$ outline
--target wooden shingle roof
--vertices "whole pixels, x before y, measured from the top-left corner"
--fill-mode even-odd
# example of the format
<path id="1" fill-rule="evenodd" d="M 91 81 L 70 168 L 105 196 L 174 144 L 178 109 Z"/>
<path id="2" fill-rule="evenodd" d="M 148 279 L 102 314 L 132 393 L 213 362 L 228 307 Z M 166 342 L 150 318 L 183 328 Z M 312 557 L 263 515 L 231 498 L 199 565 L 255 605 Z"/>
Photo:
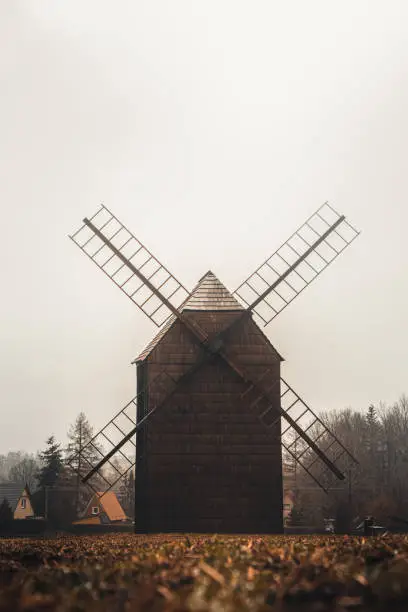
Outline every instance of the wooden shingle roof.
<path id="1" fill-rule="evenodd" d="M 243 310 L 243 307 L 231 293 L 211 271 L 208 271 L 199 281 L 190 295 L 182 305 L 180 310 L 204 310 L 208 311 L 219 310 Z"/>
<path id="2" fill-rule="evenodd" d="M 231 293 L 211 271 L 208 271 L 199 281 L 189 296 L 179 307 L 179 311 L 218 311 L 216 310 L 230 311 L 243 310 L 243 307 Z M 157 345 L 174 323 L 176 321 L 176 317 L 172 315 L 167 322 L 153 339 L 132 363 L 143 361 Z"/>
<path id="3" fill-rule="evenodd" d="M 20 484 L 16 483 L 0 483 L 0 505 L 6 499 L 10 506 L 13 511 L 16 509 L 18 501 L 23 494 L 25 487 Z"/>

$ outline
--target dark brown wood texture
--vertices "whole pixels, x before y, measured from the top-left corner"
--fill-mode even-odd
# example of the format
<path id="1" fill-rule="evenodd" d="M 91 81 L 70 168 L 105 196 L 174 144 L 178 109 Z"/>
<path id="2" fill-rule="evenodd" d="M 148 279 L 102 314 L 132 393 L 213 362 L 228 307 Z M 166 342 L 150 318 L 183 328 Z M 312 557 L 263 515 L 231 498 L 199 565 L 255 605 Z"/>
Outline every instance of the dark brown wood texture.
<path id="1" fill-rule="evenodd" d="M 242 396 L 248 386 L 218 355 L 185 382 L 140 433 L 137 439 L 136 500 L 136 530 L 142 532 L 278 532 L 282 531 L 282 473 L 280 420 L 270 430 L 263 426 Z M 269 370 L 262 383 L 268 386 L 275 381 L 271 401 L 279 406 L 280 357 L 261 331 L 251 319 L 246 319 L 235 327 L 228 341 L 228 348 L 234 352 L 234 360 L 254 379 Z M 196 362 L 201 350 L 181 323 L 176 321 L 146 360 L 138 365 L 139 384 L 146 379 L 150 382 L 163 368 L 177 378 Z M 197 312 L 185 313 L 196 320 L 209 335 L 219 333 L 239 312 Z M 139 417 L 147 410 L 150 398 L 146 397 L 140 408 Z"/>

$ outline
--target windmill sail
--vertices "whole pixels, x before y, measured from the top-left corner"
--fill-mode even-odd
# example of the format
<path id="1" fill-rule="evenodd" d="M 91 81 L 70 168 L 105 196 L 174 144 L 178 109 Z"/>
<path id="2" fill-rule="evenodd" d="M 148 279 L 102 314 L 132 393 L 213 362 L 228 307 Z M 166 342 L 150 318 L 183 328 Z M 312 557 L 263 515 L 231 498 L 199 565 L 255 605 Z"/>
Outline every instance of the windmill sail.
<path id="1" fill-rule="evenodd" d="M 107 491 L 116 485 L 134 466 L 135 450 L 134 435 L 122 443 L 121 448 L 107 458 L 107 456 L 119 441 L 123 441 L 130 429 L 134 429 L 136 424 L 136 414 L 137 396 L 131 400 L 98 432 L 76 453 L 67 459 L 67 463 L 74 471 L 78 471 L 77 466 L 81 463 L 84 469 L 81 475 L 82 479 L 94 492 Z M 92 463 L 86 460 L 90 453 L 95 459 Z M 103 469 L 99 466 L 103 460 Z"/>
<path id="2" fill-rule="evenodd" d="M 325 203 L 274 253 L 253 272 L 232 294 L 249 309 L 253 311 L 266 326 L 271 321 L 313 281 L 358 236 L 359 232 L 348 222 L 344 216 L 336 212 L 329 204 Z"/>
<path id="3" fill-rule="evenodd" d="M 286 453 L 294 459 L 322 489 L 328 491 L 324 483 L 328 472 L 340 480 L 345 479 L 342 470 L 344 457 L 351 463 L 358 463 L 355 459 L 334 433 L 329 430 L 322 420 L 284 379 L 274 380 L 270 386 L 265 386 L 264 381 L 268 381 L 268 375 L 271 369 L 266 368 L 255 382 L 249 383 L 242 396 L 245 404 L 258 418 L 267 429 L 271 429 L 281 420 L 281 429 L 282 445 Z M 280 384 L 280 414 L 276 415 L 276 407 L 272 400 L 273 394 L 277 384 Z"/>
<path id="4" fill-rule="evenodd" d="M 162 371 L 155 377 L 147 387 L 143 389 L 132 399 L 86 443 L 79 452 L 68 458 L 67 463 L 75 470 L 80 460 L 84 468 L 83 481 L 95 492 L 101 491 L 101 483 L 105 493 L 117 484 L 135 465 L 135 434 L 156 411 L 162 403 L 159 399 L 159 395 L 168 398 L 174 391 L 178 383 L 166 372 Z M 138 400 L 148 391 L 150 399 L 150 407 L 148 413 L 141 418 L 136 419 Z M 86 458 L 90 454 L 97 459 L 91 463 Z"/>
<path id="5" fill-rule="evenodd" d="M 158 327 L 162 326 L 174 311 L 176 307 L 188 297 L 189 292 L 174 276 L 104 205 L 89 219 L 84 219 L 82 226 L 70 237 L 76 244 Z"/>
<path id="6" fill-rule="evenodd" d="M 260 385 L 258 381 L 250 383 L 241 398 L 267 429 L 274 426 L 281 417 L 284 422 L 282 433 L 282 445 L 287 454 L 293 458 L 326 493 L 329 488 L 325 485 L 327 474 L 331 474 L 343 481 L 344 475 L 340 468 L 340 460 L 345 457 L 352 463 L 358 463 L 336 435 L 335 436 L 318 416 L 285 381 L 281 378 L 281 395 L 280 416 L 276 418 L 276 406 L 272 406 L 268 396 L 272 388 L 266 389 Z M 176 381 L 163 371 L 150 383 L 149 388 L 154 387 L 153 401 L 149 412 L 136 422 L 127 413 L 130 406 L 135 414 L 138 396 L 147 391 L 143 390 L 122 410 L 88 443 L 99 449 L 102 443 L 107 450 L 96 466 L 90 466 L 88 473 L 83 480 L 92 486 L 92 481 L 101 477 L 110 489 L 135 465 L 134 450 L 129 454 L 126 450 L 130 443 L 134 445 L 134 437 L 137 431 L 162 407 L 177 388 L 181 380 Z M 261 376 L 262 379 L 268 373 L 267 369 Z M 188 373 L 181 378 L 186 380 Z"/>
<path id="7" fill-rule="evenodd" d="M 224 328 L 216 337 L 210 340 L 198 324 L 191 321 L 176 304 L 185 303 L 189 293 L 175 277 L 103 206 L 90 220 L 85 219 L 84 224 L 71 238 L 159 328 L 172 314 L 181 321 L 204 349 L 195 363 L 188 367 L 177 381 L 163 371 L 164 393 L 159 393 L 149 412 L 140 419 L 127 418 L 125 427 L 122 422 L 128 407 L 137 408 L 137 397 L 133 400 L 110 421 L 97 435 L 92 443 L 98 448 L 103 445 L 100 462 L 91 466 L 83 480 L 89 483 L 100 474 L 109 488 L 115 485 L 134 465 L 134 434 L 167 400 L 178 386 L 218 353 L 248 385 L 251 409 L 260 410 L 258 415 L 266 427 L 273 426 L 267 422 L 271 401 L 264 386 L 251 378 L 228 348 L 228 329 Z M 253 310 L 267 324 L 351 243 L 358 233 L 346 220 L 326 204 L 313 215 L 261 266 L 235 291 L 235 297 L 246 303 L 246 309 L 230 323 L 230 328 Z M 286 421 L 282 443 L 287 453 L 295 457 L 298 462 L 321 487 L 326 488 L 314 475 L 314 467 L 320 467 L 341 479 L 345 477 L 335 463 L 347 452 L 345 448 L 287 383 L 283 383 L 284 391 L 281 398 L 280 416 Z M 262 269 L 266 266 L 275 275 L 275 279 Z M 292 393 L 293 397 L 291 405 L 285 404 Z M 314 436 L 317 428 L 324 434 Z M 302 454 L 297 452 L 301 440 Z M 292 440 L 298 441 L 295 449 Z M 130 443 L 130 452 L 125 450 Z M 281 299 L 279 304 L 272 301 Z M 274 415 L 276 422 L 276 405 Z"/>
<path id="8" fill-rule="evenodd" d="M 333 474 L 337 479 L 344 480 L 343 466 L 345 461 L 349 464 L 357 464 L 356 460 L 336 435 L 327 427 L 323 421 L 285 380 L 281 378 L 280 383 L 280 396 L 281 414 L 277 417 L 275 408 L 268 400 L 268 390 L 254 394 L 254 386 L 250 385 L 244 395 L 249 403 L 250 410 L 255 413 L 267 429 L 274 427 L 278 421 L 282 421 L 281 427 L 282 445 L 284 451 L 293 458 L 323 490 L 327 491 L 328 473 Z M 263 378 L 268 373 L 267 369 L 262 375 Z"/>

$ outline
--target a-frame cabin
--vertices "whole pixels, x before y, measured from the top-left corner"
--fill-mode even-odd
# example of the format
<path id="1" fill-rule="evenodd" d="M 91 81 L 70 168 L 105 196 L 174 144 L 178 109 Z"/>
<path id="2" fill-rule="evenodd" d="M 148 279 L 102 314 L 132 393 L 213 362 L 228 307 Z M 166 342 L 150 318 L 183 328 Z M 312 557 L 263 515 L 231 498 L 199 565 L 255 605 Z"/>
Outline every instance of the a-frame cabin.
<path id="1" fill-rule="evenodd" d="M 137 432 L 136 453 L 135 529 L 138 533 L 179 531 L 188 532 L 279 533 L 283 528 L 281 429 L 278 408 L 280 404 L 280 364 L 282 359 L 250 314 L 229 330 L 228 343 L 236 364 L 241 363 L 254 379 L 262 378 L 262 385 L 268 387 L 272 405 L 276 405 L 276 424 L 266 429 L 246 400 L 247 386 L 234 370 L 217 354 L 188 378 L 148 422 Z M 138 390 L 150 387 L 138 400 L 138 422 L 148 413 L 153 394 L 155 403 L 162 390 L 151 381 L 163 370 L 177 379 L 185 372 L 187 365 L 194 365 L 199 358 L 201 349 L 188 330 L 178 319 L 172 318 L 136 360 Z M 220 332 L 242 313 L 243 308 L 212 272 L 208 272 L 199 282 L 180 310 L 194 321 L 212 337 Z"/>

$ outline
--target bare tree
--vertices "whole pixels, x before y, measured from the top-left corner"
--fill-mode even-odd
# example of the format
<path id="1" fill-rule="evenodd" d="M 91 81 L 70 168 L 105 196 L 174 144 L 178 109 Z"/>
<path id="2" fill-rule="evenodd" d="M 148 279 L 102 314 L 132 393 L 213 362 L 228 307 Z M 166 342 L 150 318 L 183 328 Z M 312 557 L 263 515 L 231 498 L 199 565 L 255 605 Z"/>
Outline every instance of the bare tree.
<path id="1" fill-rule="evenodd" d="M 387 522 L 392 514 L 408 518 L 408 397 L 403 396 L 390 407 L 380 403 L 377 407 L 371 404 L 365 412 L 348 409 L 324 413 L 320 416 L 329 429 L 336 435 L 351 452 L 358 461 L 357 467 L 350 463 L 345 455 L 338 462 L 340 469 L 346 476 L 346 481 L 340 482 L 329 473 L 324 483 L 330 490 L 329 496 L 324 495 L 303 470 L 298 470 L 296 481 L 298 502 L 309 523 L 313 521 L 321 522 L 324 517 L 337 517 L 341 523 L 347 513 L 349 519 L 371 514 L 381 521 Z M 324 437 L 318 442 L 324 444 Z"/>
<path id="2" fill-rule="evenodd" d="M 8 477 L 11 481 L 20 483 L 22 486 L 27 485 L 32 492 L 35 490 L 38 484 L 38 474 L 40 465 L 39 461 L 32 456 L 28 456 L 23 458 L 20 462 L 11 467 Z"/>

